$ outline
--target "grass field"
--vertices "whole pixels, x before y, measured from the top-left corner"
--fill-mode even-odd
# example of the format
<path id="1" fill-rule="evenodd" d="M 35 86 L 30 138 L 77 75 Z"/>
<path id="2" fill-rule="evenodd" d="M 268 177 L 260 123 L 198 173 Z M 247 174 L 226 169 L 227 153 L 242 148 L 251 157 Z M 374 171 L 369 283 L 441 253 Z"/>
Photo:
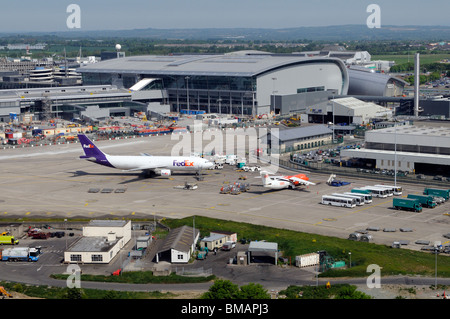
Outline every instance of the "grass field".
<path id="1" fill-rule="evenodd" d="M 371 60 L 373 61 L 380 60 L 395 61 L 396 64 L 401 64 L 409 62 L 414 62 L 414 53 L 412 53 L 408 56 L 409 55 L 375 55 L 371 56 Z M 450 59 L 450 52 L 447 54 L 421 54 L 420 57 L 420 63 L 422 64 L 426 64 L 436 62 L 438 62 L 444 59 Z"/>
<path id="2" fill-rule="evenodd" d="M 264 240 L 271 242 L 277 242 L 283 256 L 288 257 L 294 264 L 295 256 L 325 250 L 337 261 L 344 261 L 348 264 L 350 251 L 352 264 L 351 268 L 332 270 L 322 273 L 321 277 L 362 277 L 367 276 L 367 266 L 371 264 L 379 265 L 382 269 L 382 276 L 397 275 L 413 275 L 434 276 L 435 270 L 435 254 L 405 249 L 395 249 L 382 245 L 370 243 L 352 241 L 343 239 L 268 227 L 195 216 L 195 227 L 201 230 L 201 236 L 208 236 L 210 231 L 217 230 L 236 232 L 239 239 Z M 450 256 L 437 255 L 438 277 L 450 277 Z M 172 228 L 184 225 L 192 226 L 193 218 L 186 218 L 181 220 L 168 220 L 164 222 Z"/>

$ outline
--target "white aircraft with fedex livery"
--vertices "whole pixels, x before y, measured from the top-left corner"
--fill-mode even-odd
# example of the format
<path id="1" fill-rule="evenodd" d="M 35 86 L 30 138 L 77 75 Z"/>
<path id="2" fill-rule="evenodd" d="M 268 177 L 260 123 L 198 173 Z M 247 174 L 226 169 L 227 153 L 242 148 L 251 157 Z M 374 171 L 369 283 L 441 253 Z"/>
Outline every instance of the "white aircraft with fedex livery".
<path id="1" fill-rule="evenodd" d="M 142 171 L 162 176 L 170 176 L 173 171 L 190 171 L 200 174 L 202 170 L 211 168 L 214 164 L 206 159 L 200 157 L 184 156 L 152 156 L 147 154 L 143 154 L 140 156 L 128 156 L 108 155 L 95 146 L 89 138 L 83 134 L 79 134 L 78 137 L 83 149 L 85 153 L 85 156 L 80 156 L 80 158 L 105 166 L 126 171 Z"/>

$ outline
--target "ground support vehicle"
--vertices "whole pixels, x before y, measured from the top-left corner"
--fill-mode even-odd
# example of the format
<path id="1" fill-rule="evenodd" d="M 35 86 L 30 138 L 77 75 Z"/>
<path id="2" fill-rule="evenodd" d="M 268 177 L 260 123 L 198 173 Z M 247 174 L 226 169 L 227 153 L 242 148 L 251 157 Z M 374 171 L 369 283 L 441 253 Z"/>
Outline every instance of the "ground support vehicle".
<path id="1" fill-rule="evenodd" d="M 0 244 L 6 244 L 17 245 L 19 242 L 19 240 L 15 239 L 14 236 L 9 236 L 3 235 L 5 236 L 0 236 Z"/>
<path id="2" fill-rule="evenodd" d="M 416 212 L 420 212 L 422 211 L 422 207 L 418 199 L 402 198 L 394 198 L 393 201 L 393 206 L 394 208 L 400 210 L 398 209 L 408 210 Z"/>
<path id="3" fill-rule="evenodd" d="M 432 196 L 410 194 L 409 194 L 408 194 L 407 198 L 416 199 L 418 199 L 420 203 L 422 206 L 423 207 L 433 208 L 437 206 L 437 204 L 435 200 L 434 200 Z"/>
<path id="4" fill-rule="evenodd" d="M 261 167 L 259 166 L 243 166 L 242 169 L 246 172 L 250 172 L 248 171 L 252 172 L 259 171 L 261 170 Z"/>
<path id="5" fill-rule="evenodd" d="M 231 241 L 227 241 L 229 242 L 226 242 L 222 245 L 221 250 L 228 251 L 235 247 L 236 245 L 236 243 Z"/>
<path id="6" fill-rule="evenodd" d="M 0 297 L 1 295 L 3 299 L 7 297 L 12 298 L 13 296 L 9 293 L 7 292 L 3 286 L 0 286 Z"/>
<path id="7" fill-rule="evenodd" d="M 0 256 L 2 261 L 27 261 L 29 262 L 34 261 L 38 261 L 39 259 L 39 250 L 35 249 L 36 248 L 22 247 L 16 247 L 14 248 L 10 248 L 4 249 L 0 251 Z"/>
<path id="8" fill-rule="evenodd" d="M 443 197 L 446 201 L 449 200 L 450 196 L 450 190 L 448 189 L 439 189 L 429 188 L 425 188 L 423 192 L 424 195 L 429 195 Z"/>

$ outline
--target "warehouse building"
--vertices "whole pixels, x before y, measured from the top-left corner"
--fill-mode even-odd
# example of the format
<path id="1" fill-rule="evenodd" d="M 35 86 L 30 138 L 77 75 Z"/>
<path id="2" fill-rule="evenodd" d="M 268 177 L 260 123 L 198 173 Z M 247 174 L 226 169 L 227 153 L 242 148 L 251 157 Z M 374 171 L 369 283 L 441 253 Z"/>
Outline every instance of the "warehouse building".
<path id="1" fill-rule="evenodd" d="M 308 114 L 308 122 L 313 123 L 327 123 L 331 122 L 337 124 L 341 123 L 349 125 L 350 124 L 366 124 L 375 118 L 380 118 L 389 119 L 392 117 L 393 113 L 391 109 L 381 106 L 371 102 L 365 102 L 353 97 L 346 97 L 344 98 L 339 98 L 333 99 L 310 108 L 305 112 Z"/>
<path id="2" fill-rule="evenodd" d="M 64 263 L 109 263 L 131 239 L 131 221 L 99 220 L 92 220 L 87 226 L 83 227 L 83 236 L 72 244 L 64 253 Z"/>
<path id="3" fill-rule="evenodd" d="M 347 94 L 348 86 L 348 75 L 344 63 L 339 58 L 319 57 L 308 57 L 297 55 L 273 55 L 265 52 L 251 51 L 241 51 L 220 55 L 182 55 L 160 56 L 136 56 L 104 61 L 77 69 L 82 75 L 84 85 L 102 85 L 109 84 L 128 89 L 143 81 L 144 86 L 139 87 L 139 91 L 150 94 L 162 95 L 172 111 L 205 111 L 209 113 L 248 115 L 280 113 L 280 106 L 275 104 L 275 95 L 296 94 L 304 92 L 323 92 L 332 91 L 338 94 Z"/>
<path id="4" fill-rule="evenodd" d="M 286 129 L 271 129 L 267 135 L 267 143 L 272 153 L 282 153 L 300 150 L 305 150 L 317 147 L 331 143 L 333 138 L 333 131 L 325 125 L 311 125 L 294 128 Z"/>
<path id="5" fill-rule="evenodd" d="M 374 167 L 382 169 L 395 169 L 412 172 L 419 173 L 448 176 L 450 171 L 450 128 L 446 127 L 432 127 L 408 125 L 403 125 L 399 126 L 391 127 L 366 132 L 365 141 L 365 148 L 359 149 L 346 149 L 341 150 L 341 158 L 346 156 L 356 158 L 360 158 L 372 163 Z"/>

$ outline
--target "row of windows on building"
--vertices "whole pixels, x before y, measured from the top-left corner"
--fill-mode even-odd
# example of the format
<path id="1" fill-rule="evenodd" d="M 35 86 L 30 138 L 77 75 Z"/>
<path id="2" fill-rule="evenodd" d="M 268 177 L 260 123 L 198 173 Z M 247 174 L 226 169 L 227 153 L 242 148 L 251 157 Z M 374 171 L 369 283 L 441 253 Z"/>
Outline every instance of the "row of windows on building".
<path id="1" fill-rule="evenodd" d="M 234 91 L 256 91 L 256 77 L 242 77 L 238 76 L 234 77 L 230 76 L 185 76 L 179 75 L 175 76 L 159 75 L 144 75 L 119 75 L 117 80 L 122 82 L 124 88 L 130 88 L 141 79 L 146 78 L 156 78 L 161 79 L 162 83 L 157 87 L 167 89 L 176 89 L 209 90 Z M 113 83 L 113 76 L 108 73 L 82 73 L 83 85 L 104 85 Z"/>
<path id="2" fill-rule="evenodd" d="M 392 151 L 404 152 L 423 153 L 435 154 L 446 155 L 450 155 L 450 147 L 440 147 L 424 145 L 412 145 L 400 144 L 386 143 L 366 142 L 365 145 L 367 149 L 379 150 Z"/>
<path id="3" fill-rule="evenodd" d="M 404 168 L 409 169 L 411 168 L 410 165 L 412 163 L 408 162 L 404 163 L 406 162 L 397 161 L 397 168 L 399 169 Z M 384 167 L 386 161 L 387 166 L 388 167 L 394 167 L 395 165 L 395 161 L 393 160 L 382 160 L 384 159 L 380 160 L 381 167 Z M 403 167 L 402 165 L 403 162 Z"/>
<path id="4" fill-rule="evenodd" d="M 82 262 L 82 255 L 80 254 L 71 254 L 70 257 L 71 262 Z M 91 261 L 94 262 L 103 262 L 103 255 L 100 255 L 94 254 L 92 255 L 91 256 Z"/>

